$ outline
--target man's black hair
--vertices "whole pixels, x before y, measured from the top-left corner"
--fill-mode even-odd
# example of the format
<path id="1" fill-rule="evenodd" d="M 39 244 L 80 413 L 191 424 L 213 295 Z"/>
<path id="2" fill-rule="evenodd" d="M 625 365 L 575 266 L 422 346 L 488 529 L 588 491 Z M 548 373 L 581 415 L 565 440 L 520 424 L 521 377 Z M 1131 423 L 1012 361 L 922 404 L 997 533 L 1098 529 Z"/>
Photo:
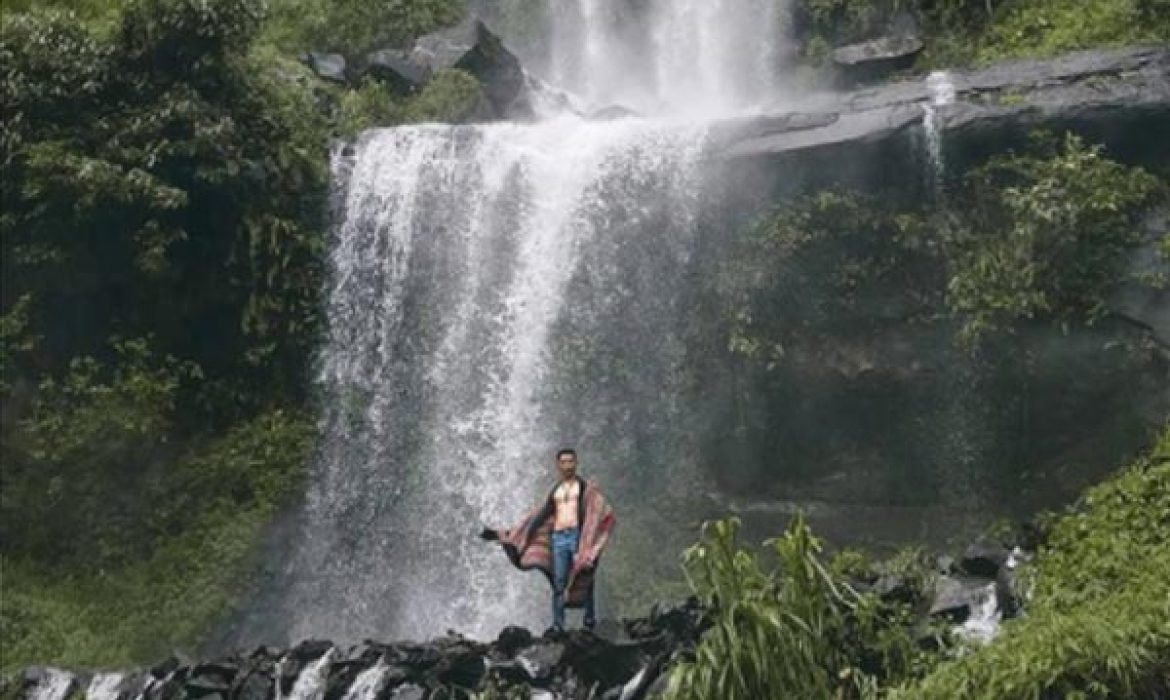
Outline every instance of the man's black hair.
<path id="1" fill-rule="evenodd" d="M 556 454 L 556 459 L 559 461 L 562 456 L 567 455 L 571 455 L 575 458 L 578 456 L 575 450 L 571 448 L 561 448 Z"/>

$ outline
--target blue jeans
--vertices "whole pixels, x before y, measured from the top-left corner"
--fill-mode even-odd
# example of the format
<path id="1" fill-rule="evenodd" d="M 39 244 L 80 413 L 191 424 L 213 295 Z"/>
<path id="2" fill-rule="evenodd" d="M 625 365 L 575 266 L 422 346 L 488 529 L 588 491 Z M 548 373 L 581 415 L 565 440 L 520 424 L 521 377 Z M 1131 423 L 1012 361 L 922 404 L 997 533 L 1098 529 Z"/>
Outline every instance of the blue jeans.
<path id="1" fill-rule="evenodd" d="M 573 528 L 552 533 L 553 581 L 553 626 L 563 630 L 565 623 L 565 607 L 564 596 L 568 578 L 578 546 L 579 538 L 579 528 Z M 593 591 L 591 586 L 585 602 L 584 625 L 588 628 L 592 628 L 596 620 L 595 613 Z"/>

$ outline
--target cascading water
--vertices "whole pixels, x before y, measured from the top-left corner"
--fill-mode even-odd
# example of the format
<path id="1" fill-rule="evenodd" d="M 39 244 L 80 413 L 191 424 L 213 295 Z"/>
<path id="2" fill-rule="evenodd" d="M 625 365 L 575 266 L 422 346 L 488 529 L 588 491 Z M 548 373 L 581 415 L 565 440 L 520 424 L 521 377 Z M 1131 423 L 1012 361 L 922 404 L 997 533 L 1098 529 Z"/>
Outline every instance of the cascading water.
<path id="1" fill-rule="evenodd" d="M 598 477 L 618 508 L 625 547 L 674 552 L 678 527 L 663 525 L 674 493 L 696 493 L 697 475 L 687 468 L 686 419 L 678 404 L 685 319 L 678 312 L 687 277 L 700 185 L 697 168 L 707 126 L 699 121 L 628 119 L 598 123 L 563 114 L 529 125 L 419 126 L 370 131 L 335 158 L 337 230 L 332 246 L 327 335 L 321 353 L 322 435 L 300 543 L 287 572 L 291 584 L 276 616 L 288 637 L 348 640 L 391 634 L 422 637 L 450 628 L 483 637 L 510 623 L 541 629 L 548 621 L 548 588 L 539 576 L 517 576 L 497 550 L 474 537 L 481 525 L 509 525 L 537 500 L 554 479 L 552 453 L 566 443 L 580 448 L 585 475 Z M 622 65 L 637 41 L 617 34 L 597 0 L 561 4 L 554 21 L 561 85 L 600 105 L 639 96 L 635 106 L 720 114 L 765 95 L 774 58 L 776 2 L 656 2 L 642 8 L 649 43 L 639 48 L 655 67 L 650 82 L 623 81 Z M 583 18 L 578 34 L 568 36 L 569 16 Z M 663 514 L 639 507 L 652 495 Z"/>
<path id="2" fill-rule="evenodd" d="M 45 675 L 28 696 L 33 700 L 64 700 L 74 683 L 74 676 L 67 672 L 54 668 L 45 669 Z"/>
<path id="3" fill-rule="evenodd" d="M 956 634 L 971 642 L 979 644 L 987 644 L 997 636 L 1002 616 L 998 603 L 996 584 L 993 582 L 988 584 L 980 591 L 977 602 L 964 622 L 955 629 Z"/>
<path id="4" fill-rule="evenodd" d="M 375 700 L 380 694 L 388 679 L 387 674 L 391 667 L 380 657 L 375 664 L 361 672 L 346 691 L 343 700 Z"/>
<path id="5" fill-rule="evenodd" d="M 555 50 L 545 71 L 552 83 L 579 95 L 592 105 L 622 104 L 645 114 L 685 114 L 708 117 L 749 110 L 776 93 L 783 57 L 780 53 L 784 3 L 773 0 L 653 0 L 635 5 L 607 0 L 577 0 L 549 4 L 550 33 Z"/>
<path id="6" fill-rule="evenodd" d="M 923 104 L 924 115 L 923 125 L 928 163 L 930 184 L 936 195 L 941 195 L 943 179 L 945 174 L 945 165 L 942 140 L 942 126 L 939 113 L 940 109 L 954 102 L 956 91 L 951 75 L 945 71 L 932 71 L 927 78 L 927 85 L 929 100 Z"/>
<path id="7" fill-rule="evenodd" d="M 94 675 L 87 687 L 85 695 L 86 700 L 117 700 L 120 687 L 125 677 L 122 673 L 99 673 Z"/>
<path id="8" fill-rule="evenodd" d="M 274 684 L 277 700 L 322 700 L 325 692 L 325 682 L 327 678 L 329 667 L 336 653 L 336 648 L 330 648 L 326 652 L 302 669 L 287 697 L 281 699 L 280 694 L 279 680 Z"/>

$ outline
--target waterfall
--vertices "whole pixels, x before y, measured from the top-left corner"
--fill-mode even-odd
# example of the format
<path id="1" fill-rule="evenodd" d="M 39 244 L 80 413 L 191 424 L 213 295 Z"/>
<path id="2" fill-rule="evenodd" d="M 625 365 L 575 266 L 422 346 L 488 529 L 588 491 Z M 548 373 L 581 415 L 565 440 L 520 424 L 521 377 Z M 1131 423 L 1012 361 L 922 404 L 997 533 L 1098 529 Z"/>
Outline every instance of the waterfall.
<path id="1" fill-rule="evenodd" d="M 993 640 L 999 631 L 999 624 L 1002 618 L 1002 612 L 999 608 L 995 583 L 991 582 L 982 588 L 979 593 L 977 605 L 973 606 L 967 619 L 955 629 L 957 635 L 969 641 L 981 644 L 985 644 Z"/>
<path id="2" fill-rule="evenodd" d="M 325 691 L 325 683 L 329 670 L 329 666 L 336 652 L 336 648 L 330 648 L 318 658 L 303 668 L 297 678 L 288 696 L 282 700 L 321 700 Z M 279 673 L 273 686 L 276 690 L 277 700 L 281 700 L 280 695 Z"/>
<path id="3" fill-rule="evenodd" d="M 301 554 L 294 637 L 319 635 L 350 639 L 391 629 L 419 636 L 449 627 L 486 635 L 514 621 L 538 626 L 546 614 L 540 581 L 510 575 L 505 558 L 473 536 L 481 524 L 506 526 L 536 501 L 552 476 L 552 452 L 573 433 L 560 432 L 548 403 L 558 375 L 550 339 L 568 306 L 567 295 L 583 274 L 605 274 L 602 249 L 626 243 L 616 237 L 672 236 L 655 252 L 679 273 L 686 260 L 686 233 L 694 207 L 696 169 L 703 128 L 632 120 L 602 124 L 566 117 L 542 124 L 471 127 L 424 126 L 368 132 L 337 168 L 345 178 L 339 205 L 343 212 L 331 255 L 332 283 L 328 295 L 329 330 L 319 373 L 327 409 L 317 473 L 307 504 L 308 537 Z M 574 291 L 575 301 L 604 304 L 622 280 L 608 278 L 596 289 Z"/>
<path id="4" fill-rule="evenodd" d="M 556 85 L 599 103 L 622 101 L 670 117 L 593 122 L 565 113 L 533 124 L 425 125 L 368 131 L 334 157 L 336 225 L 330 249 L 325 334 L 317 375 L 323 409 L 320 440 L 297 549 L 290 558 L 276 623 L 289 638 L 427 637 L 448 628 L 484 638 L 513 623 L 541 629 L 548 624 L 548 586 L 540 576 L 518 575 L 496 548 L 475 538 L 480 526 L 510 526 L 545 493 L 555 475 L 552 457 L 559 446 L 578 447 L 584 475 L 598 478 L 618 509 L 625 551 L 671 568 L 688 534 L 677 526 L 700 482 L 680 397 L 686 319 L 680 311 L 692 260 L 696 213 L 701 195 L 698 167 L 708 123 L 695 114 L 725 113 L 766 97 L 775 63 L 776 0 L 657 1 L 646 4 L 637 30 L 616 27 L 611 2 L 581 0 L 561 4 L 553 20 Z"/>
<path id="5" fill-rule="evenodd" d="M 391 667 L 385 662 L 384 657 L 380 657 L 374 665 L 362 671 L 347 690 L 343 700 L 375 700 L 379 695 L 387 679 L 387 673 Z"/>
<path id="6" fill-rule="evenodd" d="M 708 117 L 748 111 L 773 94 L 780 76 L 785 3 L 778 0 L 652 0 L 637 4 L 600 0 L 572 0 L 549 4 L 552 53 L 545 72 L 550 82 L 575 93 L 594 106 L 622 104 L 645 114 L 686 114 Z"/>
<path id="7" fill-rule="evenodd" d="M 124 674 L 118 673 L 97 673 L 91 680 L 86 690 L 85 696 L 86 700 L 116 700 L 119 694 L 120 686 L 124 678 Z"/>
<path id="8" fill-rule="evenodd" d="M 42 679 L 30 693 L 30 700 L 64 700 L 74 683 L 74 676 L 67 672 L 56 668 L 46 668 Z"/>
<path id="9" fill-rule="evenodd" d="M 928 75 L 926 80 L 929 99 L 924 105 L 923 127 L 928 161 L 928 179 L 935 194 L 941 197 L 945 167 L 942 139 L 942 127 L 939 110 L 954 102 L 956 91 L 951 75 L 945 71 L 933 71 Z"/>

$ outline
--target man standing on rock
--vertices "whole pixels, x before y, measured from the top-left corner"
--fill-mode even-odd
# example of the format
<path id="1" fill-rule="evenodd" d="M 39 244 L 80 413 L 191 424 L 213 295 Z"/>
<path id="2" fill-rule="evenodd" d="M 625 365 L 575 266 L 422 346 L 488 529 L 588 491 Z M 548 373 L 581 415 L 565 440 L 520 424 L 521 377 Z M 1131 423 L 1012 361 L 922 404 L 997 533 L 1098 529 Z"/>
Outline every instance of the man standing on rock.
<path id="1" fill-rule="evenodd" d="M 565 607 L 584 607 L 584 626 L 591 630 L 596 622 L 593 588 L 595 571 L 615 523 L 615 515 L 593 480 L 587 482 L 577 475 L 577 455 L 573 449 L 565 448 L 555 454 L 560 479 L 546 499 L 529 513 L 516 527 L 500 532 L 486 527 L 479 536 L 488 541 L 499 541 L 512 563 L 522 570 L 537 569 L 546 575 L 552 588 L 553 626 L 558 631 L 565 629 Z"/>

